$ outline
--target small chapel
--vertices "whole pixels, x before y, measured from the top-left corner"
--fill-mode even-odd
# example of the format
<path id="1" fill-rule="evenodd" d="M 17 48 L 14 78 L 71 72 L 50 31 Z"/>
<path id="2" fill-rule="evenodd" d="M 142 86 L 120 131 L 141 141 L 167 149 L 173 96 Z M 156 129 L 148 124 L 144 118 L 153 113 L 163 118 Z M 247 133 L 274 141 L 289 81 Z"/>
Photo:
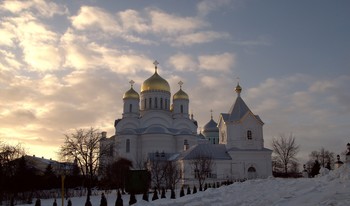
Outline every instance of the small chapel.
<path id="1" fill-rule="evenodd" d="M 171 96 L 171 90 L 168 82 L 158 74 L 158 62 L 154 61 L 155 69 L 154 74 L 143 82 L 139 93 L 133 88 L 134 82 L 130 81 L 130 89 L 123 94 L 123 112 L 121 118 L 114 120 L 115 134 L 108 138 L 106 132 L 102 132 L 101 147 L 109 145 L 109 153 L 100 160 L 101 164 L 105 164 L 121 157 L 132 160 L 134 169 L 142 169 L 143 165 L 152 158 L 159 157 L 168 161 L 176 161 L 181 167 L 181 184 L 192 184 L 195 180 L 195 172 L 191 168 L 190 162 L 199 155 L 209 156 L 214 163 L 208 178 L 215 182 L 229 180 L 260 178 L 265 178 L 272 175 L 271 150 L 264 147 L 263 128 L 264 124 L 260 117 L 252 112 L 241 97 L 242 88 L 238 83 L 235 89 L 236 98 L 228 112 L 220 114 L 218 123 L 214 121 L 212 113 L 208 123 L 198 132 L 198 123 L 189 112 L 190 100 L 189 95 L 184 91 L 182 82 L 180 80 L 178 91 Z"/>

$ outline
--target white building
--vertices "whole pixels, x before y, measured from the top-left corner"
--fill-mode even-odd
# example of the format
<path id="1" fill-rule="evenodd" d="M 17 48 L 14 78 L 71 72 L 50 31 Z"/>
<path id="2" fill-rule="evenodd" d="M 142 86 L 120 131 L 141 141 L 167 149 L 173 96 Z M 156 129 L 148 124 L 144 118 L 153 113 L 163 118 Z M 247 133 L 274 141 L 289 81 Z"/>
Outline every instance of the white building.
<path id="1" fill-rule="evenodd" d="M 264 178 L 272 175 L 271 156 L 271 150 L 264 148 L 263 132 L 262 128 L 263 123 L 259 116 L 253 114 L 244 102 L 240 95 L 242 89 L 238 84 L 236 88 L 237 97 L 229 112 L 221 114 L 217 127 L 212 123 L 216 124 L 212 118 L 204 128 L 203 135 L 197 133 L 197 123 L 189 113 L 189 97 L 182 89 L 182 82 L 179 82 L 180 88 L 173 96 L 171 96 L 169 83 L 159 75 L 157 69 L 158 62 L 155 62 L 155 73 L 142 83 L 140 95 L 133 88 L 134 81 L 130 81 L 131 87 L 123 96 L 124 108 L 122 118 L 115 121 L 115 134 L 108 139 L 104 132 L 100 145 L 111 145 L 109 157 L 101 160 L 101 164 L 122 157 L 132 160 L 135 169 L 141 169 L 144 164 L 152 155 L 163 155 L 173 161 L 178 161 L 181 165 L 183 176 L 183 184 L 194 179 L 194 174 L 190 165 L 191 160 L 201 153 L 211 157 L 215 163 L 209 178 L 216 180 L 252 178 L 259 177 Z M 209 136 L 211 141 L 206 140 Z"/>

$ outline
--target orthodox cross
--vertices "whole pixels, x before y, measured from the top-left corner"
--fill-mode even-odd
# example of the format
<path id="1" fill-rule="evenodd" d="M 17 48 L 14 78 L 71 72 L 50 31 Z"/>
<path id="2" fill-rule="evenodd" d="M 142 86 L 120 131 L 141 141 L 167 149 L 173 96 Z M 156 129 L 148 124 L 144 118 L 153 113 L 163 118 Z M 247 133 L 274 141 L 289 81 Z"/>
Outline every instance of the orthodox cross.
<path id="1" fill-rule="evenodd" d="M 184 82 L 180 81 L 178 83 L 180 86 L 180 90 L 182 87 L 183 83 Z"/>
<path id="2" fill-rule="evenodd" d="M 131 86 L 132 89 L 135 82 L 132 80 L 129 81 L 129 82 Z"/>
<path id="3" fill-rule="evenodd" d="M 211 114 L 211 119 L 213 119 L 213 110 L 212 109 L 210 110 Z"/>
<path id="4" fill-rule="evenodd" d="M 153 64 L 155 65 L 155 69 L 157 73 L 157 65 L 159 64 L 156 59 Z"/>
<path id="5" fill-rule="evenodd" d="M 236 78 L 238 83 L 239 85 L 240 78 L 239 77 Z"/>

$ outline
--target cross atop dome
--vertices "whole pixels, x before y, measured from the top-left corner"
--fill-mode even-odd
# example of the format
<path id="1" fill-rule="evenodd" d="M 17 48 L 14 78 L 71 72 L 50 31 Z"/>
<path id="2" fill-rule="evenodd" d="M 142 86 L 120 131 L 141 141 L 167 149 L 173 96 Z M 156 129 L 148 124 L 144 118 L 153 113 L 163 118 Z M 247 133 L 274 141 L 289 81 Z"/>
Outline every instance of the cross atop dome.
<path id="1" fill-rule="evenodd" d="M 131 86 L 132 89 L 135 82 L 132 80 L 129 81 L 129 82 Z"/>
<path id="2" fill-rule="evenodd" d="M 211 119 L 213 119 L 213 110 L 212 109 L 210 110 L 211 114 Z"/>
<path id="3" fill-rule="evenodd" d="M 182 88 L 183 82 L 181 80 L 177 83 L 180 85 L 180 90 Z"/>
<path id="4" fill-rule="evenodd" d="M 153 63 L 155 66 L 155 70 L 157 73 L 157 65 L 159 65 L 159 64 L 156 59 Z"/>

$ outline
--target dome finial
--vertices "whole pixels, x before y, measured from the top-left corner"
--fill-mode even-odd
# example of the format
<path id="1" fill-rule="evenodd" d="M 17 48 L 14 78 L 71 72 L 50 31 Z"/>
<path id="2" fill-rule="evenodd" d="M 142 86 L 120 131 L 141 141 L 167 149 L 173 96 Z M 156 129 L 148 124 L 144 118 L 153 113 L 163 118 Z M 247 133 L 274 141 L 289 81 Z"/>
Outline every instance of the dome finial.
<path id="1" fill-rule="evenodd" d="M 240 94 L 242 90 L 242 88 L 239 84 L 239 80 L 240 80 L 238 76 L 237 78 L 237 85 L 235 89 L 235 90 L 239 97 L 240 95 Z"/>
<path id="2" fill-rule="evenodd" d="M 135 82 L 132 80 L 129 81 L 129 82 L 131 86 L 132 89 Z"/>
<path id="3" fill-rule="evenodd" d="M 157 65 L 159 64 L 156 59 L 153 64 L 155 65 L 155 73 L 157 73 Z"/>
<path id="4" fill-rule="evenodd" d="M 179 81 L 178 84 L 180 85 L 180 89 L 182 89 L 183 82 L 181 81 Z"/>

